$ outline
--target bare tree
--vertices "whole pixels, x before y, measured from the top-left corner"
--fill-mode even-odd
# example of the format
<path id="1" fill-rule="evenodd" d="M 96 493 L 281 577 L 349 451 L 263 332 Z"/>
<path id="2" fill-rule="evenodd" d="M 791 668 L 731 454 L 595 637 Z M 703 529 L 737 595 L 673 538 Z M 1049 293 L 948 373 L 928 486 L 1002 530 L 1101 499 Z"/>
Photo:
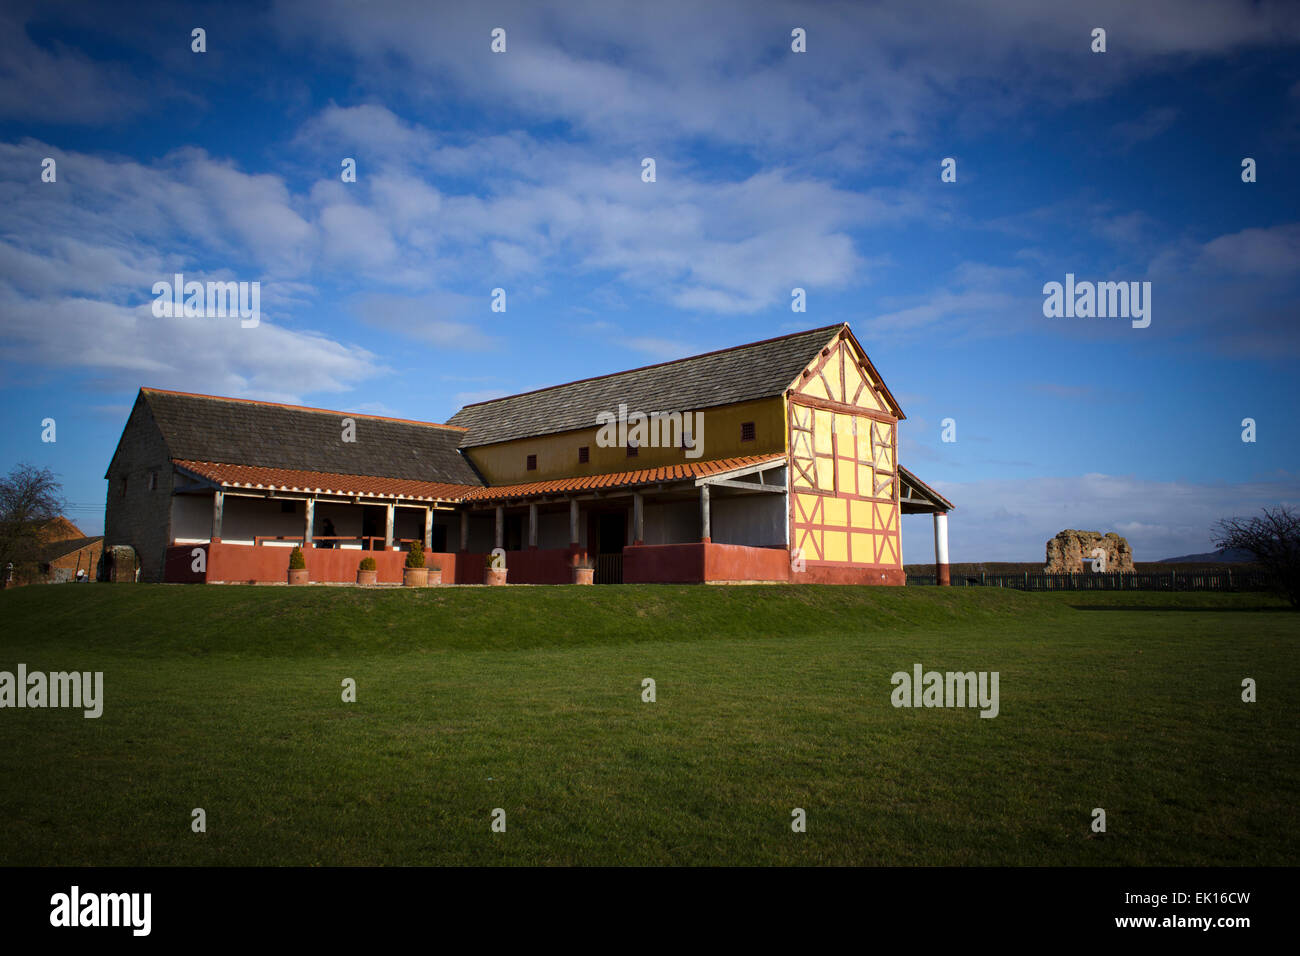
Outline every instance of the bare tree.
<path id="1" fill-rule="evenodd" d="M 60 516 L 65 509 L 61 483 L 48 468 L 40 468 L 27 464 L 17 464 L 6 477 L 0 478 L 0 573 L 10 561 L 17 567 L 30 564 L 38 559 L 43 542 L 41 531 L 48 522 Z"/>
<path id="2" fill-rule="evenodd" d="M 1254 555 L 1256 561 L 1272 580 L 1274 587 L 1290 601 L 1293 606 L 1300 607 L 1300 516 L 1287 505 L 1272 509 L 1266 507 L 1260 516 L 1244 519 L 1233 518 L 1221 520 L 1215 527 L 1215 543 L 1217 547 L 1242 549 Z"/>

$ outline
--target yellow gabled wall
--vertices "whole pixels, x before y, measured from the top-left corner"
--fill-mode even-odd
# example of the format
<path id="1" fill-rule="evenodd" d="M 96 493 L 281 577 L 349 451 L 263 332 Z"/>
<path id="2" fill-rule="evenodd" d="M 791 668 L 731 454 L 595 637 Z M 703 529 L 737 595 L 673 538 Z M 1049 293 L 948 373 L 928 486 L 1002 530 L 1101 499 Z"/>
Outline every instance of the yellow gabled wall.
<path id="1" fill-rule="evenodd" d="M 826 363 L 819 357 L 808 368 L 821 370 L 810 376 L 800 377 L 788 404 L 788 441 L 791 458 L 791 544 L 809 564 L 854 565 L 901 568 L 899 543 L 900 515 L 897 463 L 897 421 L 886 399 L 857 360 L 857 351 L 846 337 L 836 342 Z M 799 396 L 815 402 L 833 402 L 840 407 L 828 408 L 799 402 Z"/>
<path id="2" fill-rule="evenodd" d="M 600 447 L 597 443 L 598 426 L 555 434 L 496 443 L 467 449 L 468 457 L 490 485 L 501 485 L 634 470 L 724 458 L 781 453 L 786 451 L 786 416 L 784 398 L 780 396 L 704 409 L 701 455 L 688 459 L 685 450 L 675 447 L 640 447 L 637 457 L 628 457 L 624 447 Z M 755 440 L 742 442 L 742 424 L 746 422 L 755 422 Z M 578 462 L 578 448 L 589 447 L 590 461 L 584 465 Z M 528 455 L 537 455 L 537 469 L 529 471 L 526 466 Z M 628 408 L 628 412 L 663 412 L 676 410 Z M 607 410 L 617 417 L 618 408 Z"/>

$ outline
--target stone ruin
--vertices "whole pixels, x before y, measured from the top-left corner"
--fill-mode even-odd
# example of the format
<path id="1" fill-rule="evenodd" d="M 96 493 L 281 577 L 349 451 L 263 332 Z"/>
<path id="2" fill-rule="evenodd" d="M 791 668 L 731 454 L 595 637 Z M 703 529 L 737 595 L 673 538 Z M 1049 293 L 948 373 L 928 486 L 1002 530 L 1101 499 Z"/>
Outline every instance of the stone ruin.
<path id="1" fill-rule="evenodd" d="M 1094 570 L 1094 550 L 1100 548 L 1104 553 L 1104 571 L 1108 573 L 1119 572 L 1131 572 L 1135 570 L 1131 548 L 1126 539 L 1112 532 L 1104 535 L 1095 531 L 1064 530 L 1047 542 L 1045 573 L 1090 572 Z"/>

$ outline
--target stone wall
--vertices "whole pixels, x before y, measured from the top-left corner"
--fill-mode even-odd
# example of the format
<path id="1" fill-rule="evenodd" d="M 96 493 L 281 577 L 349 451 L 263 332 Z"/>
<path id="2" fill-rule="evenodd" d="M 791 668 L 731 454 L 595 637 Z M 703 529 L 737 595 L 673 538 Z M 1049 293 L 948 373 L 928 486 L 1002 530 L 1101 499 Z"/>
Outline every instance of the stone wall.
<path id="1" fill-rule="evenodd" d="M 1132 551 L 1126 539 L 1112 532 L 1104 534 L 1094 531 L 1064 530 L 1047 542 L 1045 573 L 1054 573 L 1093 571 L 1094 549 L 1101 548 L 1105 554 L 1104 572 L 1134 572 Z"/>
<path id="2" fill-rule="evenodd" d="M 174 479 L 169 453 L 146 402 L 139 396 L 109 467 L 105 522 L 104 548 L 126 544 L 134 548 L 140 562 L 140 581 L 162 582 L 165 554 L 170 541 L 171 502 Z"/>

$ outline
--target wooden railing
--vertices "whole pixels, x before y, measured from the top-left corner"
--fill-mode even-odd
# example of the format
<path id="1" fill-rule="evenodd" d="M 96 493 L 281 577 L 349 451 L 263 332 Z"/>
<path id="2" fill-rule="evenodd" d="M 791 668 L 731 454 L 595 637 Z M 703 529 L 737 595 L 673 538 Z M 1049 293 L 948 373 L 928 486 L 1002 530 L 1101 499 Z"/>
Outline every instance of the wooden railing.
<path id="1" fill-rule="evenodd" d="M 619 553 L 597 555 L 595 561 L 594 584 L 623 584 L 623 555 Z"/>
<path id="2" fill-rule="evenodd" d="M 313 535 L 312 547 L 323 548 L 338 548 L 337 542 L 360 543 L 359 550 L 384 551 L 385 536 L 338 535 L 327 536 Z M 286 536 L 259 535 L 254 537 L 254 546 L 260 546 L 267 542 L 284 542 L 304 546 L 304 535 Z M 424 539 L 412 539 L 400 538 L 393 541 L 394 550 L 406 550 L 412 541 L 420 541 Z"/>

